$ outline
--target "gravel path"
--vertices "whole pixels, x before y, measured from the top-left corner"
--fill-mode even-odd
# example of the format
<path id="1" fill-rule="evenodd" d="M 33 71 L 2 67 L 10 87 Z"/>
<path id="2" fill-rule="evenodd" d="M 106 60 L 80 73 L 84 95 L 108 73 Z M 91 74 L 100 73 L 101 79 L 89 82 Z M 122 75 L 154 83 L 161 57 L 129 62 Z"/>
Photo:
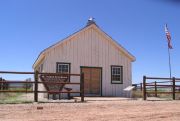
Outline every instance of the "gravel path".
<path id="1" fill-rule="evenodd" d="M 0 105 L 0 121 L 179 121 L 180 119 L 180 101 L 148 101 L 134 100 L 130 100 L 118 98 L 85 98 L 85 100 L 89 100 L 87 102 L 83 103 L 74 103 L 70 102 L 62 103 L 44 103 L 36 104 L 38 103 L 30 104 L 17 104 L 13 105 L 13 104 Z M 37 107 L 41 109 L 38 110 Z"/>

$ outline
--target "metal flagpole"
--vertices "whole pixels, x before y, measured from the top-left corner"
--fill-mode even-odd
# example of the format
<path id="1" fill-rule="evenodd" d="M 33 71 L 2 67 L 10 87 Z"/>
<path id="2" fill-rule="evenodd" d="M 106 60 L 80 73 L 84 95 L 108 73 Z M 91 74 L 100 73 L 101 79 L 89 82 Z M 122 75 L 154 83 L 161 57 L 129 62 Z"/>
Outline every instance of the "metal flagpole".
<path id="1" fill-rule="evenodd" d="M 170 76 L 169 74 L 170 78 L 170 80 L 172 76 L 171 75 L 171 61 L 170 50 L 168 46 L 168 50 L 169 62 L 169 72 Z"/>
<path id="2" fill-rule="evenodd" d="M 169 75 L 170 81 L 172 81 L 171 76 L 172 78 L 171 72 L 172 74 L 171 69 L 171 60 L 170 49 L 168 45 L 168 51 L 169 63 Z M 171 85 L 173 85 L 173 82 L 170 82 Z M 173 87 L 172 86 L 171 91 L 173 91 Z"/>
<path id="3" fill-rule="evenodd" d="M 167 41 L 168 46 L 167 44 L 168 50 L 169 64 L 169 72 L 170 80 L 172 76 L 171 65 L 171 60 L 170 49 L 172 49 L 171 40 L 171 36 L 167 26 L 167 23 L 165 26 L 165 31 L 168 43 Z"/>

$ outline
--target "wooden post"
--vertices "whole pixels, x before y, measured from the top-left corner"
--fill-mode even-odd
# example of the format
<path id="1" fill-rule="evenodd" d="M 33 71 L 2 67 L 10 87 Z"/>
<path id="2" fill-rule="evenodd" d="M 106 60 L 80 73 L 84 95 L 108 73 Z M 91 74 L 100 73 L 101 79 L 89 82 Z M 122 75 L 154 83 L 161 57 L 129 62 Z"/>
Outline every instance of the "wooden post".
<path id="1" fill-rule="evenodd" d="M 3 79 L 0 81 L 2 81 L 1 86 L 1 90 L 3 90 Z"/>
<path id="2" fill-rule="evenodd" d="M 61 93 L 57 94 L 59 95 L 59 100 L 61 100 Z"/>
<path id="3" fill-rule="evenodd" d="M 67 96 L 68 94 L 68 100 L 72 99 L 71 98 L 69 90 Z"/>
<path id="4" fill-rule="evenodd" d="M 50 98 L 49 97 L 49 93 L 47 94 L 48 96 L 48 101 Z"/>
<path id="5" fill-rule="evenodd" d="M 26 87 L 26 94 L 27 92 L 27 85 L 28 83 L 25 83 Z M 27 78 L 26 81 L 27 82 Z"/>
<path id="6" fill-rule="evenodd" d="M 35 82 L 34 95 L 34 101 L 37 102 L 38 102 L 38 73 L 39 73 L 36 69 L 34 77 Z"/>
<path id="7" fill-rule="evenodd" d="M 2 90 L 5 90 L 5 82 L 4 84 L 5 80 L 3 79 L 2 78 L 3 83 L 2 84 Z"/>
<path id="8" fill-rule="evenodd" d="M 140 89 L 142 92 L 142 83 L 140 83 Z"/>
<path id="9" fill-rule="evenodd" d="M 9 88 L 9 83 L 7 83 L 7 86 L 6 84 L 7 87 L 7 91 Z"/>
<path id="10" fill-rule="evenodd" d="M 155 97 L 157 97 L 157 82 L 156 81 L 154 82 L 155 86 Z"/>
<path id="11" fill-rule="evenodd" d="M 5 83 L 5 90 L 8 90 L 8 83 Z"/>
<path id="12" fill-rule="evenodd" d="M 84 73 L 81 73 L 80 82 L 80 90 L 81 102 L 84 102 Z"/>
<path id="13" fill-rule="evenodd" d="M 56 100 L 56 94 L 53 93 L 52 95 L 53 97 L 52 96 L 53 100 Z"/>
<path id="14" fill-rule="evenodd" d="M 175 99 L 175 77 L 173 77 L 173 81 L 172 79 L 173 83 L 172 87 L 173 85 L 173 89 L 172 92 L 173 90 L 172 95 L 174 101 Z"/>
<path id="15" fill-rule="evenodd" d="M 2 83 L 2 82 L 0 84 L 0 89 L 1 91 Z M 0 81 L 2 81 L 2 77 L 1 79 L 0 77 Z"/>
<path id="16" fill-rule="evenodd" d="M 143 76 L 143 99 L 146 100 L 146 76 Z"/>

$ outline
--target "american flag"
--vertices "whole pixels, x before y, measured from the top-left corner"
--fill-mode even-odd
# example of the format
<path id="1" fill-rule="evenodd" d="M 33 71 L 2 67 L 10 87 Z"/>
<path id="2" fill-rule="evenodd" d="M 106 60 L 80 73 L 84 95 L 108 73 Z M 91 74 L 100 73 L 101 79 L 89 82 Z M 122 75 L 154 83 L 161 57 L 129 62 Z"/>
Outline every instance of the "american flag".
<path id="1" fill-rule="evenodd" d="M 171 49 L 172 49 L 171 40 L 171 36 L 167 26 L 167 23 L 165 26 L 165 31 L 168 43 L 168 48 Z"/>

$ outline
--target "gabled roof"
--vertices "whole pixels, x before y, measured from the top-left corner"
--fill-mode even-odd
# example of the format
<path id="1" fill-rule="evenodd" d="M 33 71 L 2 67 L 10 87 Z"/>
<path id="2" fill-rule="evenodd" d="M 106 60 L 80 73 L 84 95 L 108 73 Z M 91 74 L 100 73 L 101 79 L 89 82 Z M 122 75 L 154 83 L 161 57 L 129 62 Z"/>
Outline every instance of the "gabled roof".
<path id="1" fill-rule="evenodd" d="M 135 61 L 135 57 L 122 46 L 116 41 L 101 29 L 94 21 L 92 22 L 93 21 L 88 21 L 87 25 L 83 28 L 76 32 L 61 40 L 45 49 L 41 52 L 36 60 L 33 65 L 33 68 L 35 68 L 38 63 L 42 61 L 42 58 L 43 60 L 45 56 L 45 52 L 49 50 L 51 48 L 53 48 L 59 45 L 60 44 L 61 44 L 67 40 L 73 37 L 78 34 L 78 33 L 86 30 L 91 27 L 97 28 L 95 29 L 102 33 L 105 37 L 109 38 L 109 40 L 111 40 L 124 54 L 132 60 L 130 61 Z"/>

